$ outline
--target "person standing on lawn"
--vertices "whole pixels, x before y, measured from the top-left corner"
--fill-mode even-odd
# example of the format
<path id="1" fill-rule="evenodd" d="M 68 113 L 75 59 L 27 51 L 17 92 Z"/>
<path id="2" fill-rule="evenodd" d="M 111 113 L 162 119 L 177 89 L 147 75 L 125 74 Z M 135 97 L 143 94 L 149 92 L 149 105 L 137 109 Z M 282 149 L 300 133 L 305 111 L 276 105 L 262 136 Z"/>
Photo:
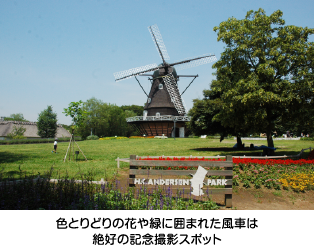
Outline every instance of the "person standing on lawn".
<path id="1" fill-rule="evenodd" d="M 54 142 L 54 151 L 52 151 L 53 154 L 53 152 L 57 153 L 57 137 Z"/>

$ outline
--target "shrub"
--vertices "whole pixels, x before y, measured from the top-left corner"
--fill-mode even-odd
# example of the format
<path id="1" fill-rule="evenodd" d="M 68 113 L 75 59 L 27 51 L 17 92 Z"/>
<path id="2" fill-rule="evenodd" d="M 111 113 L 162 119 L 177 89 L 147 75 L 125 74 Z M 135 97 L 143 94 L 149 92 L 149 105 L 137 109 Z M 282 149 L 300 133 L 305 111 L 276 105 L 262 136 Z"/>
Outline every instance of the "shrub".
<path id="1" fill-rule="evenodd" d="M 18 144 L 26 144 L 43 143 L 53 143 L 54 141 L 54 139 L 44 139 L 40 138 L 38 139 L 24 139 L 0 140 L 0 145 Z M 67 142 L 71 139 L 69 137 L 66 137 L 62 138 L 58 138 L 58 142 Z M 77 141 L 81 141 L 82 140 L 81 137 L 77 136 L 75 136 L 75 140 Z"/>
<path id="2" fill-rule="evenodd" d="M 48 174 L 49 178 L 43 179 L 31 180 L 36 176 L 30 176 L 30 178 L 21 178 L 21 180 L 12 182 L 4 181 L 0 187 L 0 210 L 15 209 L 30 210 L 37 209 L 41 210 L 45 209 L 62 210 L 86 210 L 90 209 L 107 210 L 146 210 L 144 209 L 171 210 L 200 209 L 220 209 L 208 196 L 205 201 L 194 202 L 191 198 L 187 200 L 183 196 L 172 195 L 172 191 L 168 190 L 164 194 L 161 190 L 157 189 L 152 192 L 144 187 L 139 190 L 132 188 L 122 192 L 119 187 L 117 182 L 108 183 L 101 185 L 96 185 L 91 182 L 92 175 L 88 175 L 82 176 L 82 183 L 77 183 L 72 179 L 68 179 L 67 176 L 55 183 L 49 181 L 53 169 Z"/>
<path id="3" fill-rule="evenodd" d="M 221 137 L 219 136 L 218 136 L 214 135 L 216 136 L 210 135 L 206 136 L 207 139 L 218 139 Z"/>
<path id="4" fill-rule="evenodd" d="M 13 128 L 12 132 L 7 135 L 8 138 L 13 139 L 25 139 L 24 134 L 26 130 L 27 129 L 22 126 L 18 126 L 18 127 L 14 125 Z"/>
<path id="5" fill-rule="evenodd" d="M 97 140 L 100 138 L 96 135 L 91 135 L 87 137 L 86 140 Z"/>
<path id="6" fill-rule="evenodd" d="M 302 137 L 301 140 L 310 141 L 314 141 L 314 138 L 312 137 Z"/>

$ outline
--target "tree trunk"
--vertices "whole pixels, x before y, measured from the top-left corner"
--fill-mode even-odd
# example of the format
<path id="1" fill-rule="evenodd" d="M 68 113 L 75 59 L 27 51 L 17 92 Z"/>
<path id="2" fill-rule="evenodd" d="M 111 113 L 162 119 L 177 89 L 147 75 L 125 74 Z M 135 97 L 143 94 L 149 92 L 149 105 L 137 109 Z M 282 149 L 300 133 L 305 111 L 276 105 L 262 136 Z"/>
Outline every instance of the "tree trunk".
<path id="1" fill-rule="evenodd" d="M 272 132 L 270 128 L 267 128 L 267 132 L 266 133 L 267 137 L 267 141 L 268 147 L 274 147 L 273 139 L 272 138 L 272 133 L 271 135 Z"/>
<path id="2" fill-rule="evenodd" d="M 243 148 L 242 141 L 240 136 L 237 136 L 237 147 L 238 149 L 242 149 Z"/>
<path id="3" fill-rule="evenodd" d="M 266 133 L 267 137 L 267 141 L 268 147 L 274 147 L 273 139 L 272 138 L 272 133 L 271 135 L 272 131 L 271 128 L 267 128 L 267 132 Z M 274 155 L 274 150 L 270 149 L 267 149 L 267 154 L 265 154 L 270 156 Z"/>
<path id="4" fill-rule="evenodd" d="M 267 143 L 268 147 L 274 147 L 274 145 L 272 137 L 272 116 L 271 109 L 268 108 L 266 109 L 267 117 L 268 124 L 266 128 Z M 269 155 L 273 155 L 274 151 L 275 150 L 271 150 Z"/>

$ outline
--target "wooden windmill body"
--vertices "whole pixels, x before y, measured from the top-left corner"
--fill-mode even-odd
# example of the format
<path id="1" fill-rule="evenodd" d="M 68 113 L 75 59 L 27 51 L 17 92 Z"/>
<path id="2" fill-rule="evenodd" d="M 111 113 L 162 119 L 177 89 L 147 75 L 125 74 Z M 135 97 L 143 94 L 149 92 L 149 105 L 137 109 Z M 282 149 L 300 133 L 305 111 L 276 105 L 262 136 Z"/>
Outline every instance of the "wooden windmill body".
<path id="1" fill-rule="evenodd" d="M 187 87 L 187 89 L 198 75 L 177 75 L 177 70 L 180 70 L 208 63 L 216 60 L 215 55 L 206 55 L 173 63 L 168 63 L 165 61 L 170 59 L 157 25 L 153 25 L 148 27 L 161 58 L 163 62 L 159 65 L 153 64 L 136 68 L 121 72 L 114 73 L 115 79 L 117 81 L 127 79 L 134 76 L 147 96 L 147 101 L 144 108 L 143 116 L 127 118 L 127 122 L 139 130 L 142 135 L 153 136 L 184 137 L 187 133 L 185 125 L 185 122 L 190 121 L 190 117 L 186 115 L 186 111 L 181 96 L 185 91 L 186 89 L 180 94 L 177 83 L 180 77 L 195 77 Z M 136 77 L 137 75 L 144 76 L 151 76 L 152 85 L 149 94 L 146 93 Z M 149 72 L 155 72 L 152 74 L 145 74 Z M 175 65 L 177 69 L 174 68 Z"/>

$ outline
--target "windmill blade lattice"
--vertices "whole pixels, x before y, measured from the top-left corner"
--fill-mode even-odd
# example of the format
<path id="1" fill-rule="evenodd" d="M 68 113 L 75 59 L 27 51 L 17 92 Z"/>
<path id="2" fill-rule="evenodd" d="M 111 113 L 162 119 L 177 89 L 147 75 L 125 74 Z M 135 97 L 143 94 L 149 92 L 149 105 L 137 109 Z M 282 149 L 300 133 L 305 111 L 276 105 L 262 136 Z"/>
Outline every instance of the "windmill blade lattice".
<path id="1" fill-rule="evenodd" d="M 156 24 L 148 27 L 149 31 L 150 32 L 157 49 L 158 53 L 159 52 L 162 59 L 163 60 L 170 60 L 170 58 L 168 54 L 167 50 L 162 38 L 161 34 L 157 25 Z"/>
<path id="2" fill-rule="evenodd" d="M 159 69 L 157 64 L 151 64 L 149 65 L 148 65 L 131 69 L 124 71 L 114 73 L 115 80 L 118 81 L 130 78 L 137 75 L 149 72 L 154 71 Z"/>
<path id="3" fill-rule="evenodd" d="M 193 58 L 187 59 L 185 63 L 185 61 L 179 62 L 175 62 L 176 66 L 176 70 L 178 71 L 189 68 L 198 66 L 212 62 L 216 61 L 217 59 L 215 55 L 202 55 L 204 56 Z"/>
<path id="4" fill-rule="evenodd" d="M 180 95 L 176 81 L 172 73 L 169 74 L 163 77 L 163 80 L 169 93 L 171 99 L 175 107 L 179 114 L 180 115 L 184 115 L 185 113 L 185 109 L 183 105 L 181 96 Z"/>

